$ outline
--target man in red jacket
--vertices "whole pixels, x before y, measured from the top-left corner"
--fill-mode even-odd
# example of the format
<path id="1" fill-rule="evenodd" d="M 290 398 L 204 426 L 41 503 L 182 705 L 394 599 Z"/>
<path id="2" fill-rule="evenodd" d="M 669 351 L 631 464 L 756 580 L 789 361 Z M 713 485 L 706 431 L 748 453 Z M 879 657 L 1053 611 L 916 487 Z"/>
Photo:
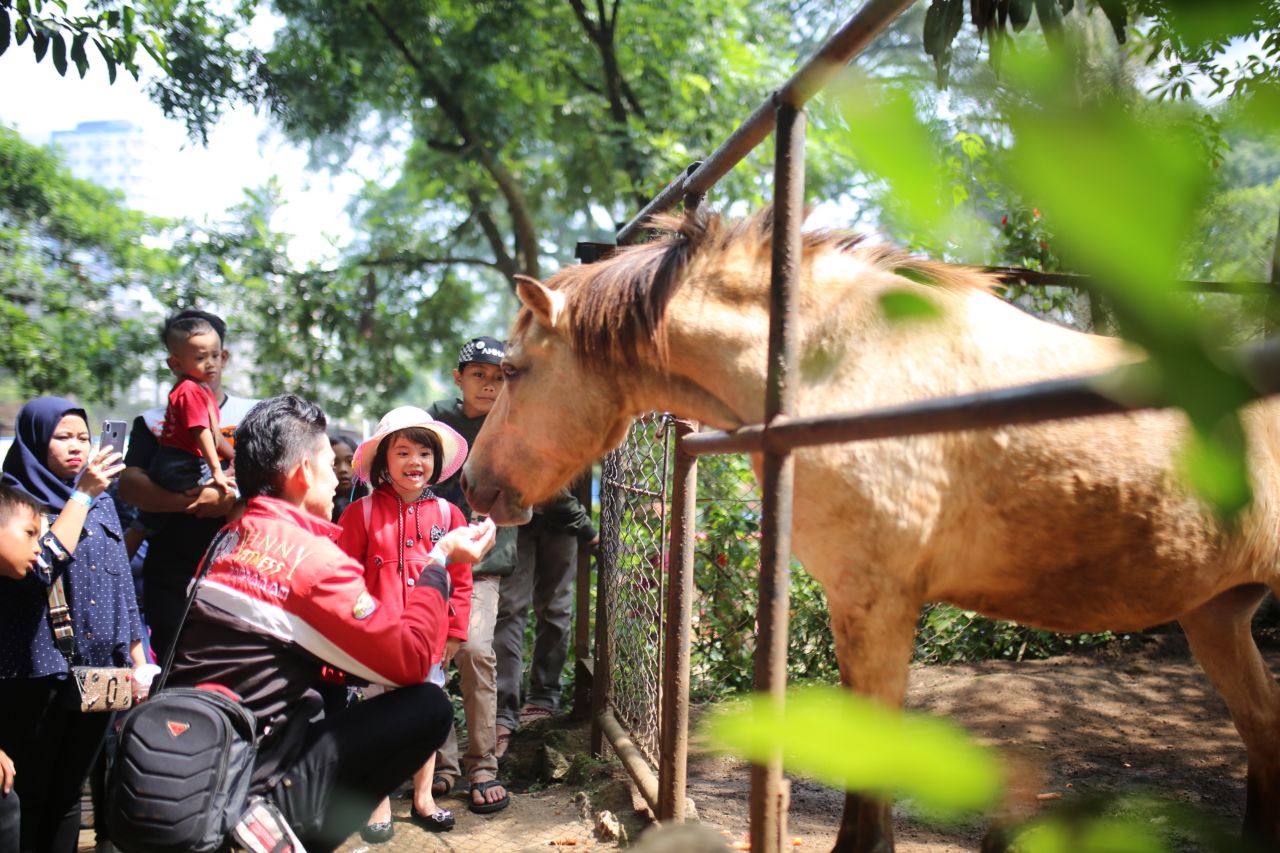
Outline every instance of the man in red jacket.
<path id="1" fill-rule="evenodd" d="M 477 562 L 493 544 L 494 528 L 491 521 L 456 529 L 439 540 L 404 607 L 383 607 L 365 588 L 362 566 L 336 547 L 337 526 L 329 522 L 336 480 L 324 414 L 315 405 L 290 394 L 261 401 L 243 418 L 237 432 L 237 481 L 248 502 L 243 516 L 215 540 L 212 561 L 178 641 L 170 685 L 216 684 L 233 691 L 257 719 L 260 740 L 251 791 L 274 803 L 310 853 L 335 849 L 399 783 L 408 778 L 445 739 L 452 719 L 452 706 L 442 689 L 424 682 L 433 661 L 439 659 L 449 593 L 448 562 Z M 333 719 L 318 719 L 322 701 L 314 689 L 325 663 L 369 682 L 403 687 L 360 704 Z"/>

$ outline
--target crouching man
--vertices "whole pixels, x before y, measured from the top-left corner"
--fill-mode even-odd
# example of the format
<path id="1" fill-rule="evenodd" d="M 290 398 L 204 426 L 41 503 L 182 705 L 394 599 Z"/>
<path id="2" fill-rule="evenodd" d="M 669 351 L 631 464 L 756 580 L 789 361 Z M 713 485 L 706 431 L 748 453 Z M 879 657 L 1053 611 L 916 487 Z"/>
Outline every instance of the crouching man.
<path id="1" fill-rule="evenodd" d="M 325 417 L 318 407 L 294 395 L 284 395 L 259 402 L 239 423 L 236 444 L 236 478 L 247 505 L 243 516 L 215 540 L 212 561 L 178 641 L 170 686 L 218 685 L 233 692 L 256 719 L 260 737 L 251 790 L 275 804 L 309 853 L 332 850 L 363 823 L 372 809 L 442 745 L 450 728 L 453 710 L 445 692 L 425 680 L 445 641 L 449 592 L 446 564 L 478 562 L 494 543 L 492 521 L 456 529 L 439 540 L 421 576 L 405 580 L 411 587 L 404 609 L 385 607 L 366 590 L 362 567 L 333 544 L 338 527 L 329 522 L 336 483 Z M 325 663 L 373 683 L 403 687 L 361 703 L 334 719 L 318 719 L 322 700 L 313 688 Z"/>

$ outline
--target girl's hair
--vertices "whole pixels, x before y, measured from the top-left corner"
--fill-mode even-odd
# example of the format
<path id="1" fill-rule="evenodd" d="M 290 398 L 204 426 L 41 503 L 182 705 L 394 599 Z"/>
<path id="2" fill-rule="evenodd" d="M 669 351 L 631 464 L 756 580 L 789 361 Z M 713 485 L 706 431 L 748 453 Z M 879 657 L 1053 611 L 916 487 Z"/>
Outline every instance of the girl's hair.
<path id="1" fill-rule="evenodd" d="M 45 509 L 40 502 L 26 492 L 7 484 L 0 484 L 0 523 L 7 522 L 20 507 L 26 507 L 38 517 Z"/>
<path id="2" fill-rule="evenodd" d="M 389 434 L 380 442 L 370 467 L 370 482 L 375 485 L 379 484 L 388 471 L 388 457 L 390 446 L 397 437 L 402 437 L 414 443 L 428 447 L 433 451 L 433 469 L 428 481 L 428 485 L 435 485 L 438 480 L 443 462 L 443 449 L 442 444 L 436 433 L 428 428 L 415 426 L 395 431 Z"/>

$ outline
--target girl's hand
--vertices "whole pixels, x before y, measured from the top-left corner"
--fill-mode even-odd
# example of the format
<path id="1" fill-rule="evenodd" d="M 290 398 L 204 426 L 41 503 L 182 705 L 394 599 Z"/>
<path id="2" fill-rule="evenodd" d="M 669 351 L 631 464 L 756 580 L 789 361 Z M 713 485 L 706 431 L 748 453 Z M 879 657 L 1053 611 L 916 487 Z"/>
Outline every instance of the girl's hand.
<path id="1" fill-rule="evenodd" d="M 76 488 L 92 497 L 96 497 L 106 490 L 113 478 L 119 475 L 125 468 L 121 454 L 108 446 L 99 450 L 87 464 L 76 483 Z"/>
<path id="2" fill-rule="evenodd" d="M 449 637 L 446 641 L 445 650 L 442 663 L 443 668 L 447 669 L 458 651 L 463 641 L 454 637 Z"/>
<path id="3" fill-rule="evenodd" d="M 4 751 L 0 750 L 0 789 L 6 795 L 12 792 L 16 771 L 13 761 Z"/>
<path id="4" fill-rule="evenodd" d="M 496 527 L 492 519 L 485 517 L 482 521 L 454 529 L 440 539 L 436 544 L 445 551 L 450 563 L 460 562 L 471 563 L 478 562 L 493 546 L 496 534 Z"/>

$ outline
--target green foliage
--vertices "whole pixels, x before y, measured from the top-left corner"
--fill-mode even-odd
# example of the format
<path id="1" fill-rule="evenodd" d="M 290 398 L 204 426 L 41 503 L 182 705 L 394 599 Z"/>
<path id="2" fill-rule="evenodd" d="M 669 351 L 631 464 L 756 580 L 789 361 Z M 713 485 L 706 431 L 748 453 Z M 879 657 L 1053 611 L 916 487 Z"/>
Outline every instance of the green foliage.
<path id="1" fill-rule="evenodd" d="M 139 75 L 136 52 L 141 46 L 162 69 L 167 68 L 163 42 L 156 30 L 136 25 L 137 16 L 136 7 L 118 3 L 97 3 L 89 14 L 69 15 L 66 0 L 0 0 L 0 55 L 12 46 L 20 46 L 29 40 L 37 63 L 48 56 L 60 75 L 65 76 L 70 63 L 74 65 L 80 78 L 84 78 L 90 66 L 87 45 L 92 44 L 105 65 L 110 81 L 114 84 L 118 67 L 123 66 L 136 80 Z"/>
<path id="2" fill-rule="evenodd" d="M 748 461 L 743 456 L 715 456 L 699 459 L 699 516 L 695 547 L 694 577 L 697 593 L 694 604 L 693 630 L 692 691 L 696 698 L 712 698 L 731 692 L 751 689 L 754 661 L 759 544 L 760 503 Z M 820 585 L 793 560 L 790 573 L 790 608 L 787 675 L 793 679 L 833 681 L 838 677 L 826 599 Z"/>
<path id="3" fill-rule="evenodd" d="M 713 717 L 708 727 L 711 738 L 737 754 L 763 764 L 780 752 L 785 768 L 846 790 L 910 798 L 919 810 L 936 818 L 948 818 L 989 808 L 995 803 L 1004 784 L 1003 773 L 994 754 L 973 744 L 959 727 L 941 719 L 892 709 L 843 689 L 816 687 L 790 691 L 783 704 L 759 693 Z"/>
<path id="4" fill-rule="evenodd" d="M 169 267 L 164 254 L 144 244 L 161 229 L 163 223 L 122 207 L 119 196 L 92 183 L 73 178 L 51 152 L 25 142 L 15 131 L 0 126 L 0 333 L 7 343 L 0 357 L 0 370 L 14 378 L 22 397 L 48 393 L 76 395 L 91 401 L 110 401 L 144 371 L 153 346 L 155 318 L 122 308 L 130 289 L 154 289 Z"/>
<path id="5" fill-rule="evenodd" d="M 972 611 L 966 611 L 949 604 L 934 604 L 926 607 L 919 620 L 913 654 L 913 660 L 930 664 L 979 661 L 993 659 L 1015 660 L 1041 659 L 1111 642 L 1116 636 L 1110 632 L 1067 635 L 1022 626 L 1012 622 L 988 619 Z"/>
<path id="6" fill-rule="evenodd" d="M 476 300 L 466 282 L 451 274 L 423 278 L 412 253 L 380 258 L 363 246 L 354 247 L 333 268 L 296 268 L 287 256 L 288 236 L 272 229 L 271 222 L 282 203 L 279 185 L 272 180 L 266 187 L 247 192 L 245 202 L 231 210 L 228 221 L 212 227 L 183 226 L 172 250 L 180 268 L 160 290 L 160 299 L 171 308 L 199 305 L 216 306 L 228 316 L 231 340 L 252 340 L 252 361 L 236 364 L 252 377 L 250 385 L 258 395 L 299 392 L 334 412 L 375 412 L 390 406 L 421 370 L 443 372 L 467 330 L 464 320 L 470 316 Z"/>

